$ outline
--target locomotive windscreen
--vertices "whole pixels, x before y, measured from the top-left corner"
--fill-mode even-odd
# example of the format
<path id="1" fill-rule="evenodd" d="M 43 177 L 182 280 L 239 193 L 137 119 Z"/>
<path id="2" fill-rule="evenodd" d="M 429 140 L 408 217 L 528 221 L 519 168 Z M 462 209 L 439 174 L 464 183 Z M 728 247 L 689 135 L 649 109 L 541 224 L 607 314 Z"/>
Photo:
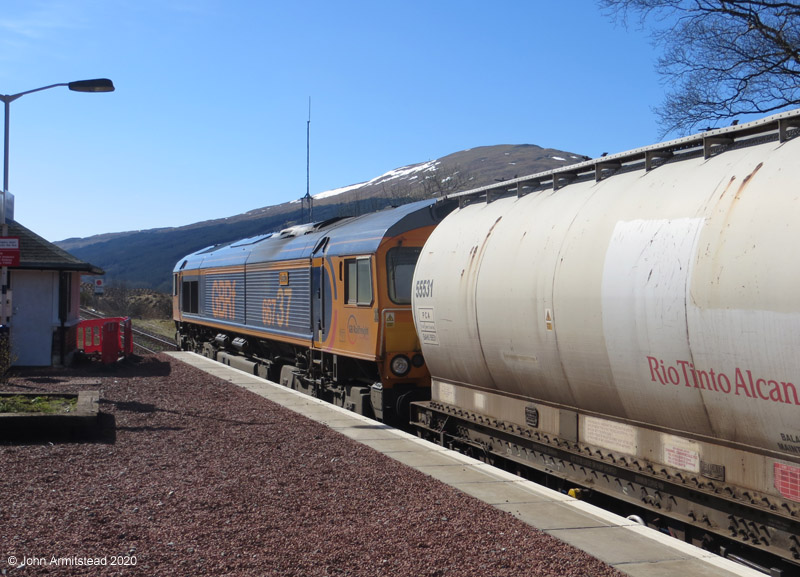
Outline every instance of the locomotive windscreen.
<path id="1" fill-rule="evenodd" d="M 414 270 L 421 251 L 421 247 L 403 247 L 399 246 L 391 249 L 387 252 L 387 268 L 389 295 L 392 301 L 397 304 L 411 304 L 411 289 Z"/>

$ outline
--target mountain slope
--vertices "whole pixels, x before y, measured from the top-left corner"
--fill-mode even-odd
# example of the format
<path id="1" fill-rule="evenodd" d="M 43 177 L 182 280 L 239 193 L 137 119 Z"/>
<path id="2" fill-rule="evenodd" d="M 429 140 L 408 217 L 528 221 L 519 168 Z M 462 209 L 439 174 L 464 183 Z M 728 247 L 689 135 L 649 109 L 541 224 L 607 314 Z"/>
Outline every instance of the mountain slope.
<path id="1" fill-rule="evenodd" d="M 471 189 L 498 181 L 547 170 L 584 160 L 583 156 L 533 145 L 500 145 L 474 148 L 449 155 L 440 159 L 399 168 L 362 183 L 324 192 L 314 196 L 313 215 L 315 222 L 336 216 L 356 215 L 411 201 Z M 201 222 L 181 227 L 103 234 L 85 238 L 72 238 L 54 243 L 79 258 L 105 269 L 107 285 L 126 283 L 131 288 L 142 287 L 167 292 L 171 290 L 171 270 L 180 258 L 204 247 L 281 229 L 308 219 L 308 209 L 304 210 L 300 200 L 256 209 L 236 216 Z"/>

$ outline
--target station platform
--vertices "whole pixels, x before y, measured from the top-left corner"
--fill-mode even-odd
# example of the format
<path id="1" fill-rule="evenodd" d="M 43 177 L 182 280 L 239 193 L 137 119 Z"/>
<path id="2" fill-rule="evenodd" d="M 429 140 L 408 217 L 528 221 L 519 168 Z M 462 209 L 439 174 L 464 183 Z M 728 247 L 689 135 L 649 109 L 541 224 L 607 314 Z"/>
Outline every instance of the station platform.
<path id="1" fill-rule="evenodd" d="M 499 509 L 509 512 L 522 521 L 580 549 L 632 577 L 763 577 L 764 574 L 690 545 L 616 515 L 498 469 L 484 463 L 298 392 L 189 352 L 170 352 L 165 354 L 252 392 L 313 420 L 322 423 L 341 434 Z"/>

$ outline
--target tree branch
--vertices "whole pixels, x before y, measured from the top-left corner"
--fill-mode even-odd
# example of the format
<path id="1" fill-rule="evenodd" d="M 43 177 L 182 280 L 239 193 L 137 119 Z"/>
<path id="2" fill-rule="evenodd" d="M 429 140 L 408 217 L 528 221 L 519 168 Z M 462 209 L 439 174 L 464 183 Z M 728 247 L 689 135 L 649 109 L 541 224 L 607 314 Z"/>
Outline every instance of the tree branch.
<path id="1" fill-rule="evenodd" d="M 640 28 L 651 22 L 651 36 L 664 50 L 655 67 L 668 89 L 662 105 L 656 109 L 664 136 L 672 132 L 686 133 L 698 126 L 721 121 L 745 114 L 773 112 L 800 102 L 800 3 L 768 0 L 600 0 L 599 4 L 604 13 L 615 21 L 627 26 L 635 16 Z"/>

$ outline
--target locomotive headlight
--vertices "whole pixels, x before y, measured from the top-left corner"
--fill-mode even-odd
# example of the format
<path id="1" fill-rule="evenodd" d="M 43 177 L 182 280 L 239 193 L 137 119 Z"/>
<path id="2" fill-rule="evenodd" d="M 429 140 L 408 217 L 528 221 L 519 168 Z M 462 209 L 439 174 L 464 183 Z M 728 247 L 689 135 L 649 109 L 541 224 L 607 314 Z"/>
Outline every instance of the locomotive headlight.
<path id="1" fill-rule="evenodd" d="M 410 370 L 411 364 L 408 358 L 404 355 L 398 355 L 392 359 L 390 367 L 392 372 L 397 376 L 401 377 L 407 374 Z"/>
<path id="2" fill-rule="evenodd" d="M 423 366 L 424 364 L 424 357 L 420 354 L 415 354 L 412 358 L 412 364 L 413 366 L 418 368 Z"/>

